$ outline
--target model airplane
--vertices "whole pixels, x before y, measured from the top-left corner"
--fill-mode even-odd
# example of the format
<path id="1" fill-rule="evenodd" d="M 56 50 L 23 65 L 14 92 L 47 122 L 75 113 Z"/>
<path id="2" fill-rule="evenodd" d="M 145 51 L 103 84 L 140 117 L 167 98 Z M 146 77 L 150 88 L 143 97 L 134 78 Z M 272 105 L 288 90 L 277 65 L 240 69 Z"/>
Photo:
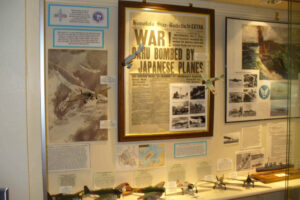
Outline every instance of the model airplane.
<path id="1" fill-rule="evenodd" d="M 98 95 L 108 90 L 109 88 L 110 90 L 110 87 L 106 87 L 108 88 L 105 88 L 101 90 L 96 92 L 92 92 L 88 91 L 89 92 L 82 92 L 81 90 L 81 93 L 72 98 L 66 101 L 69 102 L 74 102 L 81 101 L 85 103 L 86 103 L 90 100 L 98 99 Z"/>
<path id="2" fill-rule="evenodd" d="M 82 200 L 83 193 L 81 190 L 80 192 L 73 194 L 66 194 L 58 193 L 60 194 L 50 195 L 48 192 L 47 195 L 47 199 L 50 200 Z"/>
<path id="3" fill-rule="evenodd" d="M 257 186 L 253 185 L 256 184 L 254 183 L 259 181 L 257 181 L 250 177 L 252 176 L 248 175 L 246 179 L 231 178 L 229 179 L 243 182 L 242 186 L 246 188 L 248 188 L 252 186 L 253 188 L 256 187 L 270 188 L 269 186 L 261 185 L 255 185 Z"/>
<path id="4" fill-rule="evenodd" d="M 127 68 L 131 68 L 133 59 L 135 59 L 138 54 L 141 53 L 144 48 L 144 46 L 141 42 L 139 45 L 139 49 L 134 53 L 125 58 L 125 60 L 120 64 L 124 67 L 127 66 Z"/>
<path id="5" fill-rule="evenodd" d="M 202 84 L 205 84 L 208 89 L 214 94 L 215 94 L 215 88 L 213 84 L 215 81 L 220 80 L 224 78 L 224 74 L 220 75 L 222 76 L 210 78 L 206 77 L 207 76 L 203 73 L 203 69 L 202 71 L 201 69 L 200 74 L 202 80 Z"/>
<path id="6" fill-rule="evenodd" d="M 123 193 L 126 194 L 127 194 L 128 190 L 130 190 L 132 189 L 129 185 L 128 183 L 124 183 L 119 185 L 115 188 L 109 188 L 96 190 L 92 191 L 86 186 L 84 186 L 84 195 L 90 195 L 88 194 L 96 195 L 100 196 L 101 200 L 109 199 L 120 198 Z"/>
<path id="7" fill-rule="evenodd" d="M 219 177 L 217 175 L 216 177 L 216 181 L 202 180 L 202 181 L 210 183 L 213 183 L 214 184 L 213 189 L 222 189 L 226 190 L 227 189 L 226 184 L 228 183 L 224 182 L 224 175 Z M 201 187 L 203 187 L 202 185 Z"/>
<path id="8" fill-rule="evenodd" d="M 133 191 L 136 195 L 143 194 L 137 199 L 146 200 L 156 200 L 160 199 L 160 198 L 165 191 L 164 184 L 164 182 L 161 182 L 159 183 L 153 187 L 151 186 L 143 188 L 134 188 Z"/>

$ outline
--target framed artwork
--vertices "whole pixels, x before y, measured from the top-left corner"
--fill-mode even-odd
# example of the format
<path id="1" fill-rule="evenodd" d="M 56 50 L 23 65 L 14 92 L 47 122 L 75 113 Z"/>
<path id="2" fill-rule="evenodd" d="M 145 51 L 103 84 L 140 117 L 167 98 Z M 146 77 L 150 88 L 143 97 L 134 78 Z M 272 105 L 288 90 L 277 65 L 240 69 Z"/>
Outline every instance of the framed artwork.
<path id="1" fill-rule="evenodd" d="M 214 76 L 214 10 L 198 8 L 134 2 L 120 1 L 119 6 L 119 69 L 118 73 L 119 95 L 118 119 L 119 141 L 134 141 L 213 136 L 213 96 L 203 83 L 203 76 L 209 77 Z"/>
<path id="2" fill-rule="evenodd" d="M 288 88 L 288 25 L 284 23 L 280 23 L 256 21 L 232 18 L 226 18 L 226 103 L 225 122 L 232 122 L 283 118 L 287 117 L 288 106 L 287 108 Z M 292 79 L 297 79 L 297 75 Z"/>

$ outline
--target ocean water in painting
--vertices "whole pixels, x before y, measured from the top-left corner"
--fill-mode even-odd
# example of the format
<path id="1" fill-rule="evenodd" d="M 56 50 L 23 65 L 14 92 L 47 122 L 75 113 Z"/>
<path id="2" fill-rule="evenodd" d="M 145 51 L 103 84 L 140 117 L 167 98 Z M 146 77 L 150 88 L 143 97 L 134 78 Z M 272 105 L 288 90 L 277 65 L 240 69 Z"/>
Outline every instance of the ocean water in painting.
<path id="1" fill-rule="evenodd" d="M 260 80 L 277 80 L 288 79 L 288 60 L 287 53 L 288 55 L 287 34 L 287 27 L 256 26 L 253 25 L 243 26 L 242 57 L 242 69 L 256 69 L 260 71 Z"/>

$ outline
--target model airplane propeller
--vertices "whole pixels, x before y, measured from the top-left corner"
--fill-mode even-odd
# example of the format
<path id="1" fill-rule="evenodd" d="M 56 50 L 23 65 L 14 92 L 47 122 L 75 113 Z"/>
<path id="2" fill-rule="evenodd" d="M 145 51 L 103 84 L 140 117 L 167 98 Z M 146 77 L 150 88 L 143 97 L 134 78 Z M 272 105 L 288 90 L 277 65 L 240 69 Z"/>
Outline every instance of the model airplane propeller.
<path id="1" fill-rule="evenodd" d="M 105 88 L 96 92 L 92 92 L 88 91 L 89 92 L 82 92 L 81 90 L 81 93 L 66 101 L 67 102 L 74 102 L 81 101 L 85 103 L 86 103 L 90 100 L 98 99 L 98 95 L 105 92 L 106 91 L 110 89 L 110 87 L 106 87 L 108 88 Z"/>
<path id="2" fill-rule="evenodd" d="M 209 78 L 203 73 L 203 69 L 202 71 L 201 69 L 200 74 L 202 80 L 202 84 L 205 84 L 208 89 L 214 94 L 215 94 L 215 88 L 213 83 L 218 80 L 220 80 L 224 78 L 224 74 L 222 74 L 222 75 L 218 77 Z"/>
<path id="3" fill-rule="evenodd" d="M 131 68 L 133 59 L 135 59 L 138 54 L 141 53 L 144 48 L 144 46 L 141 42 L 139 45 L 139 49 L 134 53 L 125 58 L 125 60 L 120 64 L 124 67 L 127 66 L 127 68 Z"/>

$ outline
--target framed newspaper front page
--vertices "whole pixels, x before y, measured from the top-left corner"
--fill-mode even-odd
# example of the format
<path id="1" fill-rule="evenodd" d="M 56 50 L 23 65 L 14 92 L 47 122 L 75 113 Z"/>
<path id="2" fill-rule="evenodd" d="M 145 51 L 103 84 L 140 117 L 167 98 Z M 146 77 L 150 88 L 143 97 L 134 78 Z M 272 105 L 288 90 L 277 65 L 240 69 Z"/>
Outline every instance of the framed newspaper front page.
<path id="1" fill-rule="evenodd" d="M 230 18 L 226 18 L 226 111 L 225 118 L 226 122 L 234 122 L 249 121 L 267 119 L 287 118 L 288 110 L 288 24 L 275 22 L 256 21 L 244 19 Z M 292 80 L 298 80 L 298 72 L 290 73 Z M 296 60 L 292 65 L 299 66 L 299 60 Z"/>
<path id="2" fill-rule="evenodd" d="M 119 98 L 118 117 L 119 141 L 129 141 L 152 140 L 179 138 L 204 137 L 213 136 L 213 96 L 204 83 L 203 77 L 214 77 L 214 10 L 198 8 L 134 2 L 128 2 L 120 1 L 119 6 L 119 70 L 118 74 Z"/>

